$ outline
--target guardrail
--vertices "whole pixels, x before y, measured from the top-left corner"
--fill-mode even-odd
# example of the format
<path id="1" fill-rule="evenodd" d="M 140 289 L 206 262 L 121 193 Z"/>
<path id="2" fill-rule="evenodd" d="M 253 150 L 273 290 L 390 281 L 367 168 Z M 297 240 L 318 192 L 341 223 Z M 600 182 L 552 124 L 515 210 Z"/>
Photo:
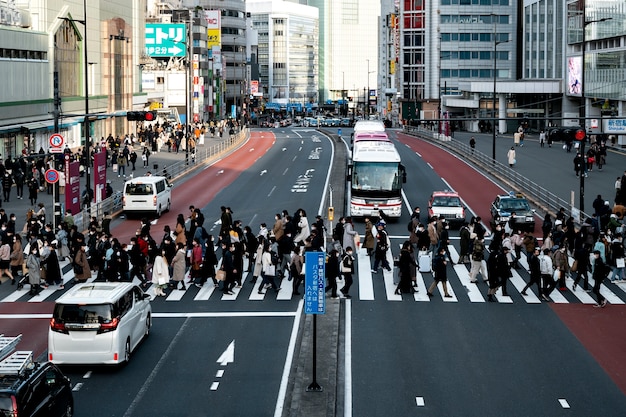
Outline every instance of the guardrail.
<path id="1" fill-rule="evenodd" d="M 403 129 L 404 133 L 427 140 L 456 154 L 477 167 L 487 174 L 496 178 L 506 186 L 516 191 L 522 192 L 529 202 L 545 213 L 550 213 L 553 218 L 561 207 L 569 208 L 571 204 L 541 186 L 518 173 L 507 165 L 493 160 L 491 156 L 483 153 L 475 149 L 473 153 L 469 145 L 459 141 L 453 140 L 448 136 L 443 135 L 421 127 L 417 127 L 405 126 Z M 581 213 L 581 218 L 590 217 L 585 213 Z"/>
<path id="2" fill-rule="evenodd" d="M 244 128 L 235 134 L 229 136 L 226 140 L 213 144 L 212 146 L 200 149 L 196 148 L 196 155 L 189 154 L 189 160 L 185 159 L 163 167 L 159 170 L 155 170 L 154 174 L 165 176 L 172 180 L 175 180 L 203 165 L 208 161 L 221 157 L 229 151 L 238 146 L 244 141 L 248 134 L 248 129 Z M 122 191 L 116 191 L 113 195 L 97 203 L 92 203 L 88 208 L 84 206 L 82 211 L 74 215 L 74 223 L 79 230 L 86 230 L 89 223 L 90 216 L 95 216 L 101 220 L 106 211 L 112 215 L 122 211 Z"/>

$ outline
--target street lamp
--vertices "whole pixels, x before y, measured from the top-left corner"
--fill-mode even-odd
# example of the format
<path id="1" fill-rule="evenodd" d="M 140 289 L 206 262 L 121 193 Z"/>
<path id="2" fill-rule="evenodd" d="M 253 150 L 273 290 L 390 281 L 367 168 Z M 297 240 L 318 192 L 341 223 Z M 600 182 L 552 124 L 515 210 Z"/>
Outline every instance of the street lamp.
<path id="1" fill-rule="evenodd" d="M 91 164 L 90 157 L 90 128 L 89 105 L 89 82 L 88 78 L 89 68 L 87 41 L 87 9 L 86 0 L 83 0 L 83 11 L 84 19 L 82 20 L 74 19 L 66 17 L 59 17 L 59 19 L 82 24 L 84 28 L 83 45 L 84 43 L 84 77 L 85 107 L 84 126 L 85 144 L 84 149 L 86 165 L 85 167 L 86 189 L 90 189 L 90 168 Z M 91 194 L 95 197 L 94 193 Z"/>
<path id="2" fill-rule="evenodd" d="M 503 43 L 509 42 L 509 40 L 501 41 L 497 41 L 497 33 L 494 29 L 494 57 L 493 80 L 493 100 L 492 107 L 493 120 L 492 155 L 492 159 L 495 164 L 496 157 L 496 135 L 497 123 L 499 122 L 499 118 L 496 117 L 496 105 L 497 99 L 496 95 L 497 75 L 497 46 Z"/>
<path id="3" fill-rule="evenodd" d="M 367 63 L 367 90 L 365 99 L 366 111 L 366 119 L 369 119 L 369 111 L 370 113 L 369 102 L 370 86 L 369 84 L 370 74 L 376 72 L 374 71 L 370 71 L 369 68 L 369 59 L 366 59 Z"/>
<path id="4" fill-rule="evenodd" d="M 612 19 L 611 17 L 607 17 L 599 19 L 587 21 L 586 18 L 586 5 L 583 1 L 582 21 L 583 19 L 582 50 L 581 87 L 581 99 L 582 105 L 579 113 L 582 115 L 583 121 L 583 125 L 582 127 L 585 134 L 580 143 L 580 147 L 579 149 L 582 157 L 585 158 L 585 145 L 587 140 L 586 129 L 587 114 L 586 109 L 585 84 L 585 64 L 586 42 L 586 28 L 589 24 L 607 21 Z M 585 178 L 586 174 L 585 165 L 583 165 L 583 171 L 580 176 L 579 205 L 579 209 L 581 213 L 584 213 L 584 198 Z"/>

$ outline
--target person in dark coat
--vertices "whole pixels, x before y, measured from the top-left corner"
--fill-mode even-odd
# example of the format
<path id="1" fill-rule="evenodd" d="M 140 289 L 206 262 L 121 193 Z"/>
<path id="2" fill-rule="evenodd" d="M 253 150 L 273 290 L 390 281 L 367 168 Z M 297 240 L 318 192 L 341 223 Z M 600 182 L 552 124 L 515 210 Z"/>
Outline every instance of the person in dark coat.
<path id="1" fill-rule="evenodd" d="M 57 248 L 58 244 L 57 240 L 53 240 L 50 244 L 50 250 L 49 254 L 44 261 L 41 262 L 46 270 L 46 287 L 50 285 L 58 285 L 59 289 L 63 289 L 62 275 L 57 254 Z"/>
<path id="2" fill-rule="evenodd" d="M 336 281 L 340 274 L 340 267 L 339 254 L 336 249 L 332 249 L 329 254 L 329 256 L 326 267 L 326 276 L 328 283 L 325 289 L 326 293 L 331 289 L 331 298 L 335 299 L 338 298 L 337 291 L 337 281 Z"/>
<path id="3" fill-rule="evenodd" d="M 400 279 L 395 291 L 395 294 L 408 293 L 413 293 L 418 291 L 412 285 L 412 279 L 411 268 L 415 269 L 418 266 L 410 252 L 412 245 L 410 241 L 405 241 L 403 244 L 398 261 L 399 275 Z"/>
<path id="4" fill-rule="evenodd" d="M 447 284 L 447 262 L 445 252 L 445 248 L 441 246 L 438 249 L 437 255 L 433 259 L 432 264 L 434 281 L 430 286 L 427 293 L 429 297 L 433 297 L 433 292 L 438 283 L 441 282 L 444 290 L 444 297 L 448 298 L 453 297 L 448 293 Z"/>
<path id="5" fill-rule="evenodd" d="M 588 275 L 589 265 L 589 245 L 585 243 L 579 248 L 574 251 L 574 262 L 576 262 L 576 275 L 573 286 L 572 290 L 575 291 L 582 277 L 583 280 L 583 291 L 589 291 Z"/>
<path id="6" fill-rule="evenodd" d="M 509 248 L 505 247 L 500 250 L 491 252 L 487 262 L 488 272 L 488 280 L 489 284 L 488 297 L 488 302 L 494 302 L 495 300 L 493 296 L 499 287 L 502 287 L 502 296 L 508 296 L 506 285 L 510 276 L 512 276 L 506 254 L 508 253 Z"/>
<path id="7" fill-rule="evenodd" d="M 377 226 L 378 230 L 376 237 L 375 259 L 373 268 L 372 273 L 378 273 L 378 267 L 382 262 L 382 267 L 390 271 L 392 270 L 387 259 L 387 250 L 389 249 L 388 238 L 386 231 L 384 229 L 384 224 L 378 222 Z"/>
<path id="8" fill-rule="evenodd" d="M 541 275 L 539 255 L 540 255 L 540 248 L 536 246 L 533 252 L 529 259 L 530 279 L 521 292 L 522 295 L 526 296 L 526 290 L 532 286 L 532 284 L 536 284 L 538 289 L 538 295 L 541 297 L 542 292 Z"/>
<path id="9" fill-rule="evenodd" d="M 601 257 L 601 254 L 599 250 L 593 250 L 594 259 L 594 263 L 592 276 L 594 280 L 594 284 L 592 292 L 596 295 L 597 303 L 594 307 L 606 307 L 607 301 L 603 295 L 600 292 L 601 285 L 603 281 L 607 276 L 610 269 L 604 262 Z"/>

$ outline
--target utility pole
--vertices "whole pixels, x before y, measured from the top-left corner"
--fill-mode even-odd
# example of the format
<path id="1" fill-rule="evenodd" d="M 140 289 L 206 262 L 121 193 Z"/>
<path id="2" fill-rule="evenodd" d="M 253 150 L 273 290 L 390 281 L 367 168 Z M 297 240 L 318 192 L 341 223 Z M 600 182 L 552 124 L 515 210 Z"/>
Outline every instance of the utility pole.
<path id="1" fill-rule="evenodd" d="M 58 71 L 54 71 L 53 76 L 53 80 L 54 108 L 53 112 L 54 124 L 54 133 L 59 133 L 59 128 L 60 110 L 61 100 L 59 90 L 59 75 Z M 54 219 L 53 224 L 56 230 L 57 225 L 60 224 L 62 216 L 59 192 L 60 192 L 60 182 L 58 181 L 53 184 L 54 189 L 53 216 Z M 59 172 L 63 167 L 59 167 Z M 57 169 L 56 163 L 54 168 Z"/>

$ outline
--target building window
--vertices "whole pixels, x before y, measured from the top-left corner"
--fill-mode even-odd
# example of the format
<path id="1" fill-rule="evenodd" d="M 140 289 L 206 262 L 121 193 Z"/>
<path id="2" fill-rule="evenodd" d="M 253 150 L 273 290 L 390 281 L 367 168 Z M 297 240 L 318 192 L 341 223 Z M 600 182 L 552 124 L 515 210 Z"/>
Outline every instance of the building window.
<path id="1" fill-rule="evenodd" d="M 76 81 L 81 79 L 80 66 L 80 53 L 79 36 L 75 31 L 71 23 L 67 21 L 63 21 L 54 36 L 55 59 L 54 68 L 59 74 L 59 93 L 61 97 L 75 97 L 80 95 L 80 90 L 82 83 Z"/>

